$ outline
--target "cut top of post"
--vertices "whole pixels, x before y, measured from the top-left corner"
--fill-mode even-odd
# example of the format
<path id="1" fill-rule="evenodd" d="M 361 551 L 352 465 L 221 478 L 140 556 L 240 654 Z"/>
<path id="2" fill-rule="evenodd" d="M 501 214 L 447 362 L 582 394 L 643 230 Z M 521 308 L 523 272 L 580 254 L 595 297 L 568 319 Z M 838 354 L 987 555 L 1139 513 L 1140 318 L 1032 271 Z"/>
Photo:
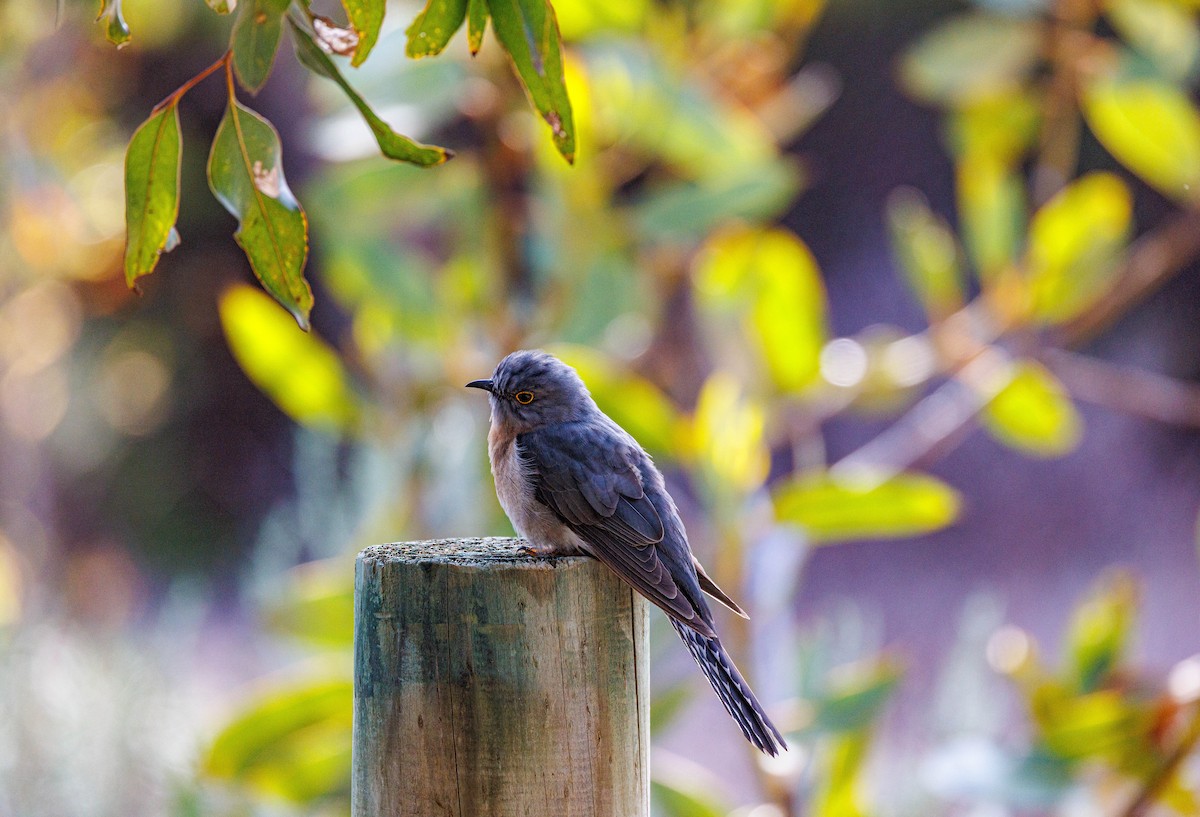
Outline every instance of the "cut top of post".
<path id="1" fill-rule="evenodd" d="M 525 540 L 508 537 L 478 537 L 476 538 L 444 539 L 374 545 L 366 548 L 360 554 L 360 559 L 365 561 L 442 564 L 449 564 L 467 567 L 479 567 L 498 566 L 541 568 L 553 567 L 562 562 L 584 561 L 584 557 L 534 557 L 524 552 Z"/>

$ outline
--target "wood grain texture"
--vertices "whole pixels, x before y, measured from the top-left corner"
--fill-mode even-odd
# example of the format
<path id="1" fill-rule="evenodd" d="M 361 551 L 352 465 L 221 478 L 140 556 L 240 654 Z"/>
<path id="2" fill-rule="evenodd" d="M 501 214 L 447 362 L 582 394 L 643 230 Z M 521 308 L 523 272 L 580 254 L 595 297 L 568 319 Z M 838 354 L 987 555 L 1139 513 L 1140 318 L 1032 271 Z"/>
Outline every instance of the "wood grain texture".
<path id="1" fill-rule="evenodd" d="M 588 558 L 534 559 L 520 553 L 516 539 L 469 539 L 382 545 L 366 549 L 358 556 L 356 578 L 354 747 L 352 791 L 353 817 L 416 815 L 432 817 L 648 817 L 649 811 L 648 604 L 600 563 Z"/>

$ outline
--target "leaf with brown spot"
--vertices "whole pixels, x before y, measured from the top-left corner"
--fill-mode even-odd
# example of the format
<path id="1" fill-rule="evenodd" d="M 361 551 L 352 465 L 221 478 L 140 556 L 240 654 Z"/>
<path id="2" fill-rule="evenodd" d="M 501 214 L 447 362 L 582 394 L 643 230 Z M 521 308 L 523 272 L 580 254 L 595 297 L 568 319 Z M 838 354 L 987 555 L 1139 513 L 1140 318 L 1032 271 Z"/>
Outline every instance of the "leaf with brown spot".
<path id="1" fill-rule="evenodd" d="M 414 20 L 407 30 L 406 55 L 412 59 L 436 55 L 442 52 L 455 32 L 460 28 L 465 18 L 467 9 L 467 0 L 427 0 L 426 5 Z"/>
<path id="2" fill-rule="evenodd" d="M 510 57 L 516 72 L 534 106 L 550 126 L 555 146 L 568 162 L 574 162 L 575 146 L 575 132 L 572 111 L 565 84 L 560 34 L 554 11 L 546 0 L 487 0 L 496 37 Z"/>
<path id="3" fill-rule="evenodd" d="M 246 254 L 253 270 L 265 289 L 293 315 L 299 325 L 306 330 L 313 301 L 312 293 L 303 275 L 308 249 L 306 216 L 287 185 L 282 169 L 280 140 L 272 125 L 252 110 L 231 99 L 213 142 L 208 164 L 208 176 L 211 189 L 223 206 L 240 221 L 235 238 Z"/>
<path id="4" fill-rule="evenodd" d="M 352 58 L 351 65 L 356 68 L 365 60 L 377 41 L 381 30 L 386 4 L 385 0 L 341 0 L 351 26 L 358 35 L 359 42 Z"/>
<path id="5" fill-rule="evenodd" d="M 336 25 L 332 20 L 315 14 L 312 19 L 312 25 L 316 43 L 327 53 L 343 56 L 353 56 L 359 44 L 359 36 L 354 30 Z"/>
<path id="6" fill-rule="evenodd" d="M 453 152 L 441 147 L 424 145 L 398 133 L 388 126 L 353 89 L 340 73 L 333 61 L 314 41 L 313 37 L 293 19 L 289 18 L 297 56 L 300 62 L 312 71 L 333 81 L 339 86 L 363 116 L 376 139 L 381 151 L 386 157 L 423 166 L 440 164 L 452 156 Z"/>
<path id="7" fill-rule="evenodd" d="M 468 0 L 467 14 L 468 36 L 468 44 L 471 55 L 477 54 L 480 50 L 488 18 L 488 11 L 487 0 Z"/>
<path id="8" fill-rule="evenodd" d="M 288 6 L 287 0 L 245 0 L 241 4 L 231 34 L 232 63 L 238 78 L 243 87 L 252 93 L 257 93 L 270 74 L 277 51 L 282 32 L 282 17 Z"/>

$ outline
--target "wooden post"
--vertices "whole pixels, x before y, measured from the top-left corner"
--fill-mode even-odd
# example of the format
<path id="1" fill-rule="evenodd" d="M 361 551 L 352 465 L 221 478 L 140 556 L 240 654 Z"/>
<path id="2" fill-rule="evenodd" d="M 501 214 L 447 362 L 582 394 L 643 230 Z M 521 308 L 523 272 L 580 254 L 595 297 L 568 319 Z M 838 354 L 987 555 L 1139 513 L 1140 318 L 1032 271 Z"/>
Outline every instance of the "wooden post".
<path id="1" fill-rule="evenodd" d="M 516 539 L 468 539 L 381 545 L 361 551 L 356 569 L 355 688 L 352 817 L 516 817 L 649 817 L 649 775 L 648 604 L 601 564 L 589 558 L 534 559 L 521 553 Z"/>

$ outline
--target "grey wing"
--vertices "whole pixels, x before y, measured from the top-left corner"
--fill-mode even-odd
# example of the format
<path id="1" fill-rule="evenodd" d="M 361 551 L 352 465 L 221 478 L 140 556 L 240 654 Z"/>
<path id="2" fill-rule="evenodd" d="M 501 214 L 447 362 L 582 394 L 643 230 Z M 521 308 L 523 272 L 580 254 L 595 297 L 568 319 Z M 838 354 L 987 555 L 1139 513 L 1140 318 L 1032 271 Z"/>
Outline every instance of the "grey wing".
<path id="1" fill-rule="evenodd" d="M 564 524 L 590 546 L 591 553 L 673 618 L 702 635 L 710 638 L 715 634 L 660 557 L 659 547 L 668 533 L 658 508 L 644 489 L 638 458 L 646 456 L 630 441 L 619 439 L 606 428 L 584 423 L 574 423 L 544 428 L 518 435 L 517 450 L 535 487 L 534 498 L 551 509 Z"/>

